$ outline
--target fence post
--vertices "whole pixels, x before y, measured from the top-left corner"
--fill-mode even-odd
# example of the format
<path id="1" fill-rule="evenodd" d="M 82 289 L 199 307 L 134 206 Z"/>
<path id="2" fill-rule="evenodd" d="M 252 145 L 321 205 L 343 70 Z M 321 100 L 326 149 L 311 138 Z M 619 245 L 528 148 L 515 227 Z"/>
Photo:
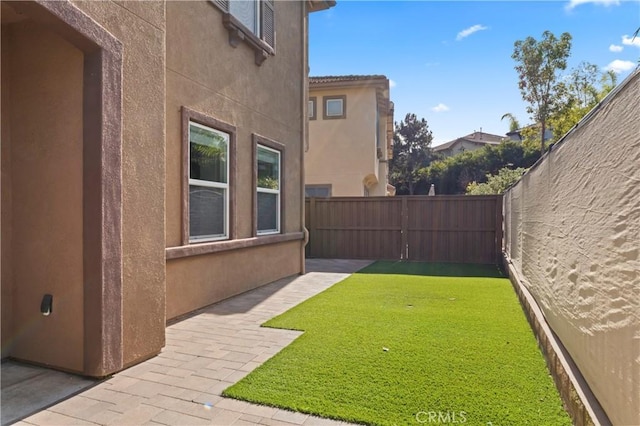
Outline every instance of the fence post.
<path id="1" fill-rule="evenodd" d="M 402 196 L 401 213 L 401 247 L 400 260 L 408 260 L 408 202 L 406 196 Z"/>
<path id="2" fill-rule="evenodd" d="M 501 264 L 503 246 L 503 211 L 502 213 L 503 195 L 496 195 L 496 228 L 495 232 L 496 238 L 496 263 Z"/>

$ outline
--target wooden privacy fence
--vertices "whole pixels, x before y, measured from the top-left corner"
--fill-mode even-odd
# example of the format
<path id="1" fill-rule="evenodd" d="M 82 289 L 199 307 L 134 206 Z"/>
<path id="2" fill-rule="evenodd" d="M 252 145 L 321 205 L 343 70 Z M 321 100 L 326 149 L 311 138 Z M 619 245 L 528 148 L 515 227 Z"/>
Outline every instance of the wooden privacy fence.
<path id="1" fill-rule="evenodd" d="M 421 196 L 306 198 L 306 226 L 309 231 L 309 242 L 306 247 L 307 257 L 322 258 L 389 260 L 410 260 L 436 262 L 494 264 L 499 262 L 502 245 L 502 196 Z"/>

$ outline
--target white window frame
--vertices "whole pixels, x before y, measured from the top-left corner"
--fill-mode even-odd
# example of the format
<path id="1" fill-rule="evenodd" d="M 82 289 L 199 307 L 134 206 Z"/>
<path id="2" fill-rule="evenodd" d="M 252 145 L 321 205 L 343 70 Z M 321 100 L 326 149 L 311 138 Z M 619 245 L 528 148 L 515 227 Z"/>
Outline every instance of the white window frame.
<path id="1" fill-rule="evenodd" d="M 336 98 L 334 99 L 327 99 L 326 102 L 326 115 L 329 117 L 342 117 L 344 114 L 344 104 L 343 99 Z M 340 113 L 338 114 L 334 114 L 330 112 L 329 104 L 332 102 L 339 102 L 340 104 Z"/>
<path id="2" fill-rule="evenodd" d="M 278 190 L 258 187 L 258 181 L 256 175 L 256 192 L 258 193 L 277 194 L 276 207 L 276 230 L 260 230 L 256 228 L 256 234 L 260 236 L 263 235 L 279 234 L 281 231 L 281 199 L 282 177 L 282 153 L 278 150 L 259 143 L 256 146 L 256 169 L 257 167 L 258 150 L 262 149 L 276 153 L 278 157 Z M 259 223 L 259 211 L 256 207 L 256 223 Z"/>
<path id="3" fill-rule="evenodd" d="M 313 97 L 308 100 L 308 119 L 311 120 L 315 120 L 316 118 L 316 102 L 317 102 L 315 97 Z"/>
<path id="4" fill-rule="evenodd" d="M 327 120 L 332 119 L 346 119 L 347 117 L 346 111 L 347 107 L 347 95 L 330 95 L 328 96 L 323 96 L 323 119 Z M 329 105 L 333 102 L 339 102 L 340 106 L 340 113 L 330 113 Z"/>
<path id="5" fill-rule="evenodd" d="M 189 166 L 188 175 L 189 193 L 191 185 L 215 188 L 224 190 L 224 202 L 225 204 L 223 222 L 224 222 L 224 234 L 216 235 L 212 235 L 192 236 L 190 230 L 188 237 L 190 243 L 198 243 L 203 242 L 224 240 L 229 238 L 229 229 L 230 201 L 229 191 L 230 169 L 230 152 L 231 136 L 230 134 L 216 129 L 212 127 L 203 125 L 189 119 L 188 141 L 190 145 L 191 141 L 191 126 L 198 127 L 211 132 L 216 133 L 225 138 L 227 142 L 226 149 L 226 172 L 227 182 L 225 183 L 196 179 L 191 179 L 191 157 L 189 152 Z M 191 206 L 189 206 L 189 216 L 191 210 Z"/>

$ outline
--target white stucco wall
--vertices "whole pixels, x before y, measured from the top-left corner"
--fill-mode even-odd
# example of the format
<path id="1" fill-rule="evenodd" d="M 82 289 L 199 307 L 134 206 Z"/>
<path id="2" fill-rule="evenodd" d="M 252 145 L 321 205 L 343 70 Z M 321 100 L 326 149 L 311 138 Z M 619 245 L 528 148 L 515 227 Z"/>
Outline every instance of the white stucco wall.
<path id="1" fill-rule="evenodd" d="M 560 338 L 576 363 L 613 424 L 635 425 L 640 423 L 640 71 L 636 71 L 610 99 L 602 104 L 589 120 L 581 124 L 536 167 L 528 172 L 519 183 L 504 194 L 506 254 L 537 301 L 551 327 Z"/>

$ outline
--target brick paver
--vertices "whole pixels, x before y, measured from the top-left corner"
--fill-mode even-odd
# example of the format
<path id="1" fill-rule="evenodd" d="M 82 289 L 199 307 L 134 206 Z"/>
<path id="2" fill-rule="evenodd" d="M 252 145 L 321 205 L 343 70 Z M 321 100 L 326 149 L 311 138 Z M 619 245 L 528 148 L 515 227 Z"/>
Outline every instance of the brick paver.
<path id="1" fill-rule="evenodd" d="M 283 279 L 201 310 L 195 315 L 167 327 L 166 334 L 166 346 L 158 356 L 128 369 L 84 392 L 27 418 L 16 424 L 23 425 L 79 424 L 86 425 L 198 425 L 347 425 L 341 422 L 221 397 L 221 392 L 239 380 L 294 340 L 301 332 L 262 328 L 260 324 L 324 290 L 369 263 L 369 261 L 309 260 L 306 275 Z"/>

